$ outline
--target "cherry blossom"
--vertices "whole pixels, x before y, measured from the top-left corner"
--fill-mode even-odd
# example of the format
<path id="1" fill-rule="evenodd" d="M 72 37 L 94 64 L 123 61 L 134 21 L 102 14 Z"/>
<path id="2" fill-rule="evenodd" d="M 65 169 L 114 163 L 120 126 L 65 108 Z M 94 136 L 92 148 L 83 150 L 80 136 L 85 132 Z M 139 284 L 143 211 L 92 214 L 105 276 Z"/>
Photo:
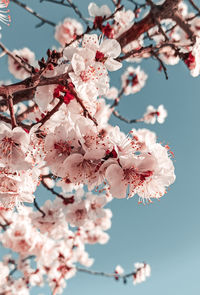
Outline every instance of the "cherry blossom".
<path id="1" fill-rule="evenodd" d="M 63 22 L 64 23 L 59 23 L 56 27 L 55 34 L 55 38 L 63 47 L 66 43 L 70 43 L 72 40 L 76 39 L 76 36 L 82 34 L 83 32 L 83 28 L 81 24 L 81 23 L 74 19 L 70 18 L 65 18 Z"/>
<path id="2" fill-rule="evenodd" d="M 135 274 L 133 276 L 133 283 L 134 285 L 140 283 L 144 282 L 145 281 L 147 277 L 149 277 L 151 273 L 151 269 L 149 264 L 141 263 L 135 263 L 134 265 L 136 270 Z"/>
<path id="3" fill-rule="evenodd" d="M 88 7 L 88 11 L 90 16 L 94 17 L 98 16 L 105 17 L 109 17 L 107 16 L 111 15 L 111 11 L 107 5 L 103 5 L 99 7 L 96 3 L 92 2 L 91 2 Z"/>
<path id="4" fill-rule="evenodd" d="M 25 170 L 29 168 L 31 168 L 31 160 L 29 144 L 30 144 L 30 136 L 20 127 L 16 127 L 12 130 L 7 126 L 1 122 L 0 127 L 0 166 L 2 167 L 6 167 L 18 170 Z"/>
<path id="5" fill-rule="evenodd" d="M 34 195 L 33 194 L 37 188 L 39 172 L 36 168 L 33 170 L 26 170 L 14 171 L 6 168 L 2 168 L 1 167 L 0 172 L 0 208 L 14 209 L 14 206 L 19 206 L 21 202 L 25 202 L 32 203 L 34 199 Z"/>
<path id="6" fill-rule="evenodd" d="M 16 60 L 14 60 L 10 57 L 8 57 L 8 68 L 11 74 L 13 74 L 14 77 L 21 80 L 26 78 L 30 75 L 29 74 Z M 23 59 L 23 61 L 33 66 L 35 65 L 35 54 L 29 49 L 25 47 L 25 48 L 19 50 L 15 50 L 12 52 L 16 57 L 17 60 L 18 58 L 20 62 L 20 59 L 16 56 L 18 56 Z"/>
<path id="7" fill-rule="evenodd" d="M 147 107 L 147 110 L 142 119 L 145 123 L 149 123 L 153 124 L 157 121 L 156 120 L 161 124 L 164 123 L 165 120 L 167 116 L 167 112 L 163 105 L 161 105 L 156 109 L 152 106 L 151 105 Z"/>
<path id="8" fill-rule="evenodd" d="M 92 2 L 88 7 L 90 18 L 86 18 L 76 5 L 70 1 L 65 4 L 58 1 L 51 1 L 59 5 L 70 6 L 81 21 L 68 17 L 56 25 L 29 9 L 29 13 L 40 18 L 42 24 L 55 26 L 55 40 L 59 42 L 61 48 L 47 49 L 40 61 L 29 48 L 10 51 L 1 43 L 1 58 L 8 58 L 8 69 L 13 76 L 21 81 L 16 83 L 0 82 L 0 232 L 2 245 L 19 255 L 5 256 L 0 264 L 0 294 L 28 294 L 33 286 L 49 285 L 53 295 L 63 293 L 69 279 L 75 276 L 80 271 L 92 274 L 100 274 L 125 282 L 129 277 L 133 278 L 133 284 L 143 283 L 152 272 L 148 263 L 136 263 L 134 271 L 127 275 L 119 264 L 111 274 L 94 272 L 89 270 L 94 261 L 87 250 L 87 245 L 104 244 L 108 242 L 110 237 L 107 232 L 112 226 L 112 203 L 107 206 L 112 199 L 137 198 L 138 202 L 144 204 L 163 197 L 176 179 L 173 162 L 173 154 L 168 145 L 162 145 L 154 132 L 144 128 L 138 129 L 132 125 L 127 135 L 117 124 L 113 127 L 111 116 L 131 124 L 145 124 L 164 123 L 168 113 L 161 101 L 159 107 L 147 106 L 144 116 L 127 119 L 119 107 L 125 96 L 132 95 L 140 92 L 146 84 L 148 76 L 139 64 L 146 59 L 153 58 L 158 75 L 164 73 L 167 79 L 168 65 L 174 66 L 179 62 L 183 62 L 187 71 L 195 78 L 200 74 L 200 19 L 195 5 L 190 2 L 196 12 L 190 11 L 188 6 L 182 1 L 163 0 L 156 4 L 145 0 L 143 4 L 129 3 L 136 6 L 129 9 L 121 6 L 120 1 L 113 1 L 112 10 L 106 5 L 99 6 Z M 5 10 L 9 1 L 5 0 L 0 5 L 0 21 L 9 21 Z M 46 190 L 47 199 L 43 200 L 40 195 L 39 184 Z M 119 71 L 126 62 L 131 63 L 119 73 L 120 77 L 110 72 Z M 134 205 L 133 200 L 127 201 Z"/>
<path id="9" fill-rule="evenodd" d="M 139 65 L 137 68 L 133 68 L 131 65 L 130 68 L 129 66 L 121 77 L 122 81 L 122 86 L 124 89 L 124 94 L 127 95 L 134 94 L 140 91 L 144 86 L 146 82 L 147 78 L 147 76 L 143 70 L 142 71 Z"/>

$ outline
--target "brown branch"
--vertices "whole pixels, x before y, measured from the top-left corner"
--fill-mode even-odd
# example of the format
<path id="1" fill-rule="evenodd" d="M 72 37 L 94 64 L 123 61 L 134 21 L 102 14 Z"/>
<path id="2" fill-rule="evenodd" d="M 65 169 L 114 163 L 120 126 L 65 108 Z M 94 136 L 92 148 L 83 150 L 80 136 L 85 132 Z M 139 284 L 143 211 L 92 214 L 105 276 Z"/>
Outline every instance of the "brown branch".
<path id="1" fill-rule="evenodd" d="M 189 24 L 183 19 L 182 18 L 179 14 L 175 13 L 177 14 L 175 14 L 171 17 L 183 31 L 187 34 L 191 41 L 193 41 L 194 44 L 195 42 L 195 38 L 196 40 L 194 33 L 191 29 Z"/>
<path id="2" fill-rule="evenodd" d="M 120 35 L 117 39 L 117 40 L 120 44 L 122 48 L 124 47 L 131 42 L 137 39 L 144 33 L 155 26 L 156 25 L 155 20 L 156 19 L 160 21 L 160 20 L 169 18 L 173 19 L 174 16 L 177 11 L 178 5 L 181 0 L 167 0 L 161 5 L 154 5 L 151 9 L 147 16 L 138 22 L 135 23 L 131 26 L 132 27 Z M 186 29 L 185 26 L 184 29 Z"/>
<path id="3" fill-rule="evenodd" d="M 40 15 L 31 8 L 29 7 L 25 4 L 17 0 L 10 0 L 13 2 L 24 9 L 25 10 L 29 13 L 33 15 L 41 21 L 42 22 L 35 26 L 38 27 L 39 27 L 46 23 L 54 27 L 57 25 L 55 23 L 51 21 L 46 19 Z"/>
<path id="4" fill-rule="evenodd" d="M 18 126 L 16 120 L 15 116 L 13 103 L 13 99 L 12 95 L 8 94 L 7 99 L 9 109 L 10 113 L 11 121 L 12 129 L 13 129 Z"/>

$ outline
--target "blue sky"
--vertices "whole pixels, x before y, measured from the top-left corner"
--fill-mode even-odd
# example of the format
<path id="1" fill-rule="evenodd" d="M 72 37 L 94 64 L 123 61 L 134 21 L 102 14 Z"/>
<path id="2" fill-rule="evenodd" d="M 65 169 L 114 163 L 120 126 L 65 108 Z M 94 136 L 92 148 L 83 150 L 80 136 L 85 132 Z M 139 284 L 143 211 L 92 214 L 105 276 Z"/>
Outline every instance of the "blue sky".
<path id="1" fill-rule="evenodd" d="M 134 262 L 145 261 L 151 264 L 152 270 L 152 276 L 144 284 L 133 286 L 131 281 L 125 286 L 120 282 L 100 277 L 94 277 L 84 274 L 79 274 L 69 281 L 64 294 L 76 295 L 81 292 L 88 295 L 113 294 L 118 295 L 127 294 L 147 295 L 145 294 L 160 295 L 179 294 L 183 295 L 194 294 L 199 294 L 200 290 L 199 280 L 200 258 L 200 238 L 199 229 L 200 221 L 199 212 L 200 204 L 199 181 L 200 173 L 199 169 L 200 161 L 200 134 L 199 130 L 200 122 L 200 78 L 192 78 L 183 62 L 173 67 L 168 66 L 169 81 L 166 81 L 164 75 L 157 71 L 158 65 L 156 60 L 149 60 L 142 63 L 142 68 L 148 75 L 146 87 L 140 92 L 133 96 L 124 97 L 119 108 L 120 112 L 130 118 L 140 117 L 144 112 L 147 105 L 151 104 L 156 107 L 160 104 L 164 104 L 169 114 L 166 122 L 162 125 L 145 125 L 141 123 L 136 126 L 123 123 L 111 117 L 111 124 L 119 126 L 126 133 L 132 128 L 148 128 L 156 132 L 159 141 L 170 146 L 175 155 L 174 162 L 177 178 L 167 194 L 160 201 L 156 201 L 149 205 L 138 205 L 137 197 L 127 200 L 114 200 L 110 205 L 113 212 L 113 224 L 110 232 L 110 241 L 104 246 L 99 245 L 88 247 L 90 255 L 95 258 L 95 263 L 92 268 L 96 270 L 112 271 L 117 264 L 121 264 L 127 272 L 132 271 Z M 12 3 L 10 5 L 12 21 L 10 28 L 3 26 L 2 35 L 2 42 L 10 49 L 17 49 L 28 47 L 35 52 L 38 59 L 45 55 L 47 48 L 57 44 L 53 37 L 54 29 L 46 24 L 39 29 L 34 28 L 39 21 Z M 69 16 L 74 16 L 73 11 L 47 2 L 39 3 L 39 0 L 26 0 L 27 4 L 52 21 L 57 22 Z M 0 64 L 0 80 L 12 79 L 7 70 L 6 59 L 1 59 Z M 88 16 L 87 10 L 88 0 L 75 0 L 84 15 Z M 110 85 L 120 85 L 120 72 L 113 74 Z M 39 189 L 41 201 L 46 198 L 46 191 Z M 107 4 L 112 8 L 112 1 L 102 0 L 96 3 Z M 50 294 L 47 287 L 42 293 Z M 122 71 L 128 66 L 125 61 Z M 37 288 L 32 294 L 39 294 Z"/>

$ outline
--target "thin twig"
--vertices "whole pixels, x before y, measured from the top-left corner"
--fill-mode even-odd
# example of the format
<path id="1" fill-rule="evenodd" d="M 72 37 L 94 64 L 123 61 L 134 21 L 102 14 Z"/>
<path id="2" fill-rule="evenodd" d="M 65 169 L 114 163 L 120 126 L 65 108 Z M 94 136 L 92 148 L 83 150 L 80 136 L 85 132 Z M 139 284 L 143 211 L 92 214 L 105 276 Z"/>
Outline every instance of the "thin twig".
<path id="1" fill-rule="evenodd" d="M 47 215 L 46 214 L 39 206 L 35 198 L 34 199 L 34 205 L 37 210 L 41 213 L 43 218 Z"/>
<path id="2" fill-rule="evenodd" d="M 123 87 L 119 93 L 118 97 L 115 99 L 112 105 L 110 105 L 110 108 L 113 108 L 117 106 L 118 105 L 121 98 L 124 93 L 125 89 L 125 87 Z"/>
<path id="3" fill-rule="evenodd" d="M 198 14 L 200 14 L 200 8 L 195 4 L 193 0 L 188 0 L 191 5 L 192 5 L 194 9 L 198 11 Z"/>
<path id="4" fill-rule="evenodd" d="M 17 0 L 10 0 L 13 2 L 24 9 L 29 13 L 33 15 L 41 21 L 42 22 L 35 26 L 38 27 L 39 27 L 45 24 L 46 23 L 54 27 L 57 25 L 55 23 L 51 21 L 46 19 L 40 15 L 31 8 L 29 7 L 25 4 Z"/>
<path id="5" fill-rule="evenodd" d="M 66 198 L 61 195 L 62 194 L 57 193 L 54 189 L 49 187 L 45 182 L 43 179 L 43 177 L 41 181 L 41 182 L 44 187 L 53 194 L 60 198 L 64 200 L 66 200 Z"/>
<path id="6" fill-rule="evenodd" d="M 154 52 L 152 49 L 152 52 L 151 52 L 153 56 L 157 59 L 160 65 L 161 69 L 163 69 L 165 76 L 166 80 L 168 80 L 168 76 L 167 69 L 164 63 L 159 56 L 158 52 Z"/>
<path id="7" fill-rule="evenodd" d="M 80 19 L 82 19 L 84 23 L 85 23 L 88 27 L 89 23 L 84 17 L 76 5 L 70 0 L 65 0 L 69 3 L 70 7 L 72 7 L 74 11 L 77 15 L 78 15 Z"/>
<path id="8" fill-rule="evenodd" d="M 140 269 L 137 270 L 137 271 L 122 275 L 115 273 L 109 273 L 94 271 L 78 267 L 76 267 L 76 270 L 79 272 L 88 273 L 86 274 L 101 276 L 111 278 L 115 278 L 117 280 L 122 279 L 125 284 L 127 282 L 127 278 L 132 277 L 134 277 Z"/>
<path id="9" fill-rule="evenodd" d="M 40 0 L 40 4 L 42 2 L 48 2 L 61 5 L 66 7 L 70 7 L 70 5 L 69 5 L 63 2 L 65 1 L 63 0 L 58 1 L 60 0 Z"/>
<path id="10" fill-rule="evenodd" d="M 113 111 L 113 115 L 120 119 L 121 120 L 129 124 L 136 123 L 142 121 L 139 119 L 129 119 L 131 120 L 124 118 L 126 117 L 121 116 L 117 111 Z"/>

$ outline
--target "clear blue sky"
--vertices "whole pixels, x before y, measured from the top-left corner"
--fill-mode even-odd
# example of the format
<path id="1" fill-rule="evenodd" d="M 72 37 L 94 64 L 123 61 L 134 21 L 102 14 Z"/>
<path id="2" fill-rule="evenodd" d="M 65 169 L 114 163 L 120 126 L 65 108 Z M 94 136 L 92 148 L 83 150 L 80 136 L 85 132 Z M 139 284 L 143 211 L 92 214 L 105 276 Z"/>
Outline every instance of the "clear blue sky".
<path id="1" fill-rule="evenodd" d="M 200 134 L 199 130 L 200 122 L 200 78 L 192 78 L 184 63 L 168 68 L 169 80 L 166 81 L 163 74 L 157 71 L 157 61 L 149 60 L 142 63 L 142 67 L 149 76 L 146 87 L 136 95 L 125 97 L 120 105 L 120 112 L 130 118 L 138 117 L 144 113 L 147 105 L 151 104 L 157 107 L 160 104 L 164 104 L 168 111 L 169 115 L 164 125 L 128 125 L 113 118 L 111 120 L 112 124 L 119 125 L 124 132 L 128 132 L 131 128 L 140 127 L 149 128 L 157 133 L 158 140 L 165 144 L 169 144 L 175 155 L 174 163 L 176 168 L 177 179 L 166 196 L 150 205 L 138 205 L 137 198 L 118 200 L 114 200 L 110 205 L 113 212 L 113 224 L 109 233 L 111 237 L 109 243 L 103 246 L 98 245 L 88 247 L 91 256 L 95 258 L 95 263 L 92 268 L 96 270 L 112 271 L 117 264 L 121 264 L 127 272 L 132 271 L 133 263 L 139 261 L 145 261 L 151 264 L 153 276 L 144 283 L 134 287 L 131 281 L 125 286 L 120 283 L 109 279 L 81 274 L 70 280 L 64 294 L 76 295 L 80 293 L 91 295 L 113 294 L 118 295 L 125 294 L 150 295 L 177 295 L 200 294 L 199 276 L 200 262 L 200 234 L 199 230 L 200 220 L 200 194 L 199 189 L 200 167 Z M 10 27 L 3 26 L 2 33 L 3 37 L 2 42 L 10 49 L 17 49 L 28 47 L 35 52 L 38 58 L 44 57 L 47 48 L 57 44 L 53 37 L 54 31 L 52 27 L 45 25 L 39 29 L 34 28 L 39 21 L 15 5 L 10 3 L 12 22 Z M 51 20 L 57 22 L 68 16 L 74 16 L 73 11 L 50 3 L 39 3 L 39 0 L 28 0 L 24 2 Z M 5 59 L 0 61 L 0 80 L 11 78 L 8 72 Z M 74 0 L 84 14 L 88 16 L 87 9 L 88 0 Z M 111 81 L 111 85 L 119 85 L 120 73 L 115 73 Z M 112 8 L 112 1 L 102 0 L 96 3 L 107 4 Z M 41 200 L 47 197 L 45 191 L 41 189 Z M 48 289 L 44 289 L 43 294 L 50 294 Z M 36 290 L 32 294 L 43 293 Z"/>

